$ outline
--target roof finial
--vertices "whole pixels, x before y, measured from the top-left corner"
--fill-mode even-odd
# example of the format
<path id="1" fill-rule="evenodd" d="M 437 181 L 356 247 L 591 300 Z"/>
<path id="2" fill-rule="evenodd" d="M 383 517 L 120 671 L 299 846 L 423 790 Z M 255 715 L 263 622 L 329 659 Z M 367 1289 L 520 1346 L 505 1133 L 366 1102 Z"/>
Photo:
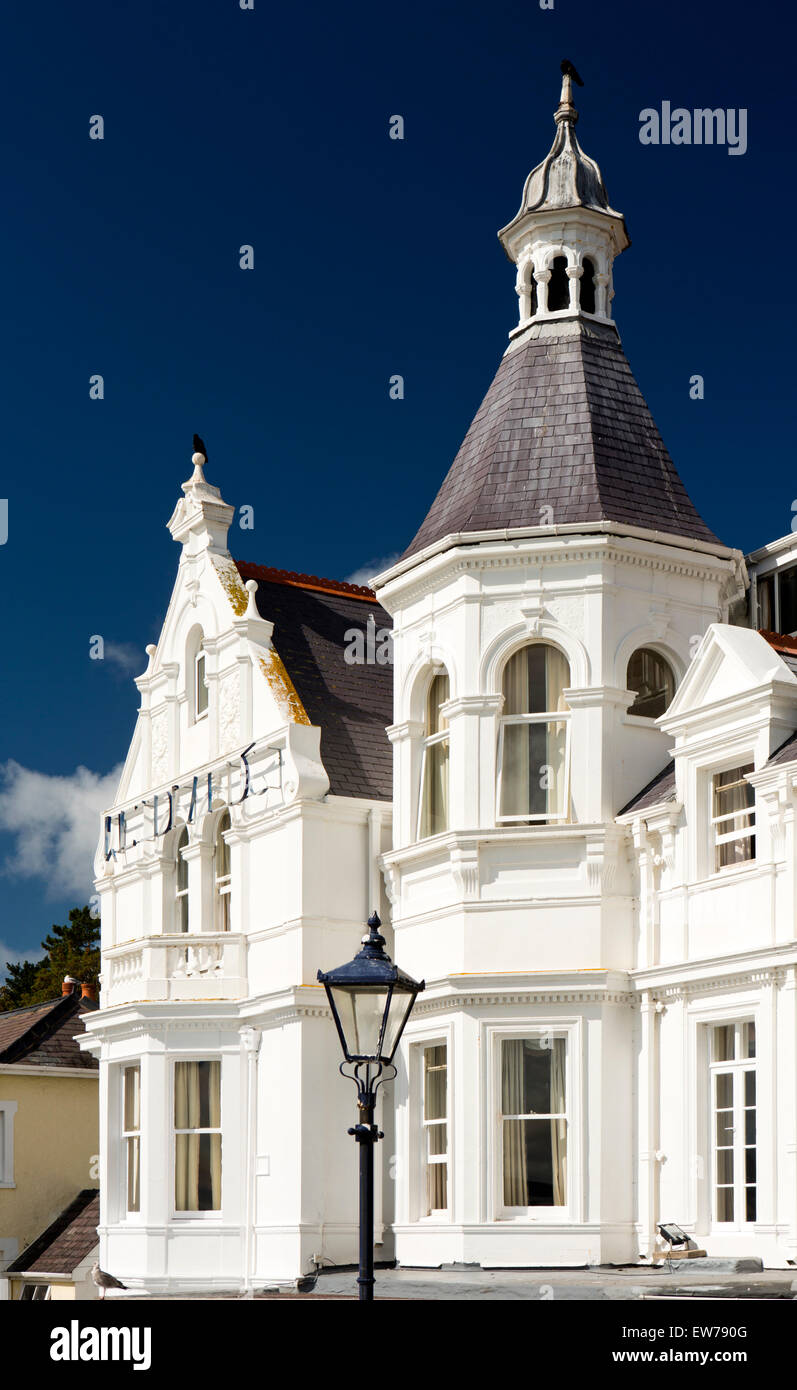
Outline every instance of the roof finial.
<path id="1" fill-rule="evenodd" d="M 573 104 L 572 95 L 572 82 L 579 86 L 584 86 L 583 81 L 572 63 L 567 59 L 562 59 L 560 66 L 562 77 L 562 85 L 559 106 L 555 113 L 555 120 L 557 124 L 567 120 L 573 124 L 578 120 L 578 113 Z"/>

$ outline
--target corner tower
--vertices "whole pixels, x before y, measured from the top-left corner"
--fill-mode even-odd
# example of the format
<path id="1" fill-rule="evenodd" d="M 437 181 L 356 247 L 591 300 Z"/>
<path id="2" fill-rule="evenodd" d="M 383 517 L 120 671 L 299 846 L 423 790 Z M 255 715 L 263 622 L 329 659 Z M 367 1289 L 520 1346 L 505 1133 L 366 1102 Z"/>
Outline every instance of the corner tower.
<path id="1" fill-rule="evenodd" d="M 744 560 L 721 544 L 691 502 L 628 366 L 611 313 L 613 260 L 630 244 L 623 217 L 611 207 L 599 168 L 577 143 L 571 66 L 566 63 L 553 147 L 526 180 L 520 212 L 498 235 L 516 269 L 520 316 L 492 383 L 425 519 L 401 560 L 372 582 L 394 622 L 394 846 L 382 861 L 391 902 L 396 954 L 409 971 L 429 982 L 405 1033 L 406 1103 L 400 1110 L 397 1258 L 411 1265 L 461 1260 L 506 1265 L 634 1259 L 632 1121 L 634 1007 L 628 977 L 641 958 L 628 828 L 615 820 L 620 809 L 665 766 L 670 742 L 657 721 L 686 672 L 696 641 L 744 593 Z M 539 1082 L 555 1114 L 554 1139 L 521 1113 L 520 1072 L 532 1088 Z M 419 1139 L 447 1115 L 446 1155 L 418 1159 Z M 465 1152 L 479 1157 L 467 1166 L 450 1159 Z"/>

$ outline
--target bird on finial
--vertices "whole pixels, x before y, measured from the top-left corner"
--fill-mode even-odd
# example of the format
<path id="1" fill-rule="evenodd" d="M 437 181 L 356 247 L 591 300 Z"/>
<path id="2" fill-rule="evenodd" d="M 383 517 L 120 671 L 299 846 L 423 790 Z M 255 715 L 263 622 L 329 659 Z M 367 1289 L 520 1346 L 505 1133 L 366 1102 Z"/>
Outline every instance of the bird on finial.
<path id="1" fill-rule="evenodd" d="M 198 434 L 194 433 L 193 438 L 193 445 L 194 455 L 201 454 L 203 464 L 208 462 L 208 455 L 206 446 L 203 440 Z M 192 461 L 197 462 L 195 458 Z"/>
<path id="2" fill-rule="evenodd" d="M 564 76 L 569 76 L 578 86 L 583 87 L 584 83 L 574 66 L 568 59 L 562 59 L 560 66 L 560 70 Z"/>

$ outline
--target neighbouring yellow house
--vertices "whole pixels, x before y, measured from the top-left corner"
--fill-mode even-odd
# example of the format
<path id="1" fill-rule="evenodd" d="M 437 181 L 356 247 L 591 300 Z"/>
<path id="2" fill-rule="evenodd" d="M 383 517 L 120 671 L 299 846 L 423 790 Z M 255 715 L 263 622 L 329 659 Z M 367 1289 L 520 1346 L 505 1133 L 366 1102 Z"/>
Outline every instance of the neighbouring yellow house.
<path id="1" fill-rule="evenodd" d="M 60 999 L 0 1014 L 0 1299 L 13 1296 L 8 1267 L 71 1209 L 76 1200 L 98 1185 L 98 1063 L 92 1055 L 81 1051 L 76 1037 L 83 1033 L 83 1015 L 98 1008 L 90 987 L 67 978 Z"/>

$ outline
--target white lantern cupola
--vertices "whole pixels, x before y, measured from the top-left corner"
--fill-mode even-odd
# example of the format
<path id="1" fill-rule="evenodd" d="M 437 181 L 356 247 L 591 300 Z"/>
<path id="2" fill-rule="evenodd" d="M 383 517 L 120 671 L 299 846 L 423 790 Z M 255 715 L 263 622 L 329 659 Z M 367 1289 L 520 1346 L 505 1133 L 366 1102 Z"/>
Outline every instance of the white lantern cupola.
<path id="1" fill-rule="evenodd" d="M 561 66 L 563 76 L 560 103 L 554 114 L 557 134 L 547 157 L 527 176 L 520 209 L 512 221 L 497 234 L 509 258 L 517 267 L 516 289 L 519 300 L 519 323 L 509 337 L 520 336 L 531 323 L 582 316 L 611 324 L 612 272 L 613 259 L 630 244 L 622 214 L 611 208 L 600 169 L 581 149 L 574 130 L 579 116 L 572 101 L 572 82 L 583 85 L 571 63 L 564 59 Z"/>

